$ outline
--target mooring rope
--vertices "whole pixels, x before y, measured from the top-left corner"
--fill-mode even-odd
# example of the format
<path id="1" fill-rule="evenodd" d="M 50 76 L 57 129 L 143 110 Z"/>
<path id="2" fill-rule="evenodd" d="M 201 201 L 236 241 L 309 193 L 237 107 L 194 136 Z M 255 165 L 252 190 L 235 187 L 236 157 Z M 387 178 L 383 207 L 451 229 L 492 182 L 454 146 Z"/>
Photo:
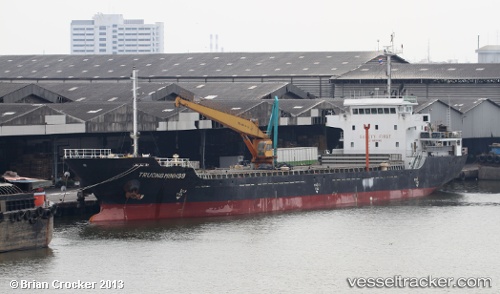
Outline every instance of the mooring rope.
<path id="1" fill-rule="evenodd" d="M 101 182 L 91 185 L 85 187 L 79 190 L 83 191 L 82 192 L 88 189 L 90 189 L 103 184 L 116 180 L 125 176 L 133 172 L 139 168 L 140 167 L 142 166 L 138 165 L 134 165 L 134 166 L 126 171 L 125 171 L 120 174 L 114 176 Z"/>

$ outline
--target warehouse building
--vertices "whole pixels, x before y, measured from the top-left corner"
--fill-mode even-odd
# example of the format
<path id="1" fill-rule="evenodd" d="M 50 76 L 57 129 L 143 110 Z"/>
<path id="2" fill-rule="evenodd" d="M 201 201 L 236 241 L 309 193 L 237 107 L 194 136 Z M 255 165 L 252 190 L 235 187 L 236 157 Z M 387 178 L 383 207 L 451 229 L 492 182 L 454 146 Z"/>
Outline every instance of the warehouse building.
<path id="1" fill-rule="evenodd" d="M 280 98 L 280 147 L 315 146 L 321 151 L 336 147 L 342 131 L 323 127 L 325 114 L 341 112 L 343 98 L 364 95 L 384 95 L 387 91 L 385 58 L 382 52 L 368 52 L 287 52 L 265 53 L 197 53 L 130 55 L 58 55 L 0 56 L 0 137 L 1 170 L 13 169 L 26 170 L 34 177 L 34 158 L 44 162 L 37 165 L 49 167 L 42 176 L 56 178 L 65 169 L 62 157 L 64 148 L 111 148 L 117 152 L 129 152 L 131 148 L 132 90 L 130 75 L 134 68 L 139 71 L 138 107 L 140 139 L 140 152 L 166 156 L 176 153 L 203 162 L 206 167 L 216 167 L 221 156 L 245 155 L 246 149 L 238 134 L 183 108 L 175 108 L 173 101 L 177 96 L 192 100 L 201 100 L 207 105 L 248 118 L 257 119 L 263 128 L 268 122 L 273 96 Z M 446 124 L 463 131 L 466 146 L 474 152 L 479 152 L 500 136 L 494 123 L 499 116 L 500 76 L 500 64 L 409 64 L 404 59 L 394 56 L 391 90 L 417 96 L 420 106 L 415 111 L 431 114 L 433 125 Z M 477 124 L 481 119 L 493 124 Z"/>

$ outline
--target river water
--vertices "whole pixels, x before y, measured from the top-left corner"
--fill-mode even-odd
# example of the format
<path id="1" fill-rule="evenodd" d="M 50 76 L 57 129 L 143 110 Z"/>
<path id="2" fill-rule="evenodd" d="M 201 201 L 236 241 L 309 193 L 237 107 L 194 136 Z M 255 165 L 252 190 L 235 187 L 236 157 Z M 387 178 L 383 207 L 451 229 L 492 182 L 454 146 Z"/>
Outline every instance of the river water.
<path id="1" fill-rule="evenodd" d="M 80 219 L 56 219 L 53 239 L 48 249 L 0 254 L 0 293 L 82 293 L 94 288 L 106 293 L 365 293 L 429 293 L 500 293 L 500 183 L 480 181 L 452 182 L 427 198 L 392 203 L 388 205 L 239 217 L 124 223 L 109 225 L 94 225 Z M 436 284 L 443 279 L 451 280 L 450 284 Z M 484 288 L 478 278 L 487 278 Z M 358 286 L 350 287 L 349 282 L 354 283 L 354 277 Z M 469 283 L 467 290 L 458 288 Z M 463 284 L 455 285 L 461 277 Z"/>

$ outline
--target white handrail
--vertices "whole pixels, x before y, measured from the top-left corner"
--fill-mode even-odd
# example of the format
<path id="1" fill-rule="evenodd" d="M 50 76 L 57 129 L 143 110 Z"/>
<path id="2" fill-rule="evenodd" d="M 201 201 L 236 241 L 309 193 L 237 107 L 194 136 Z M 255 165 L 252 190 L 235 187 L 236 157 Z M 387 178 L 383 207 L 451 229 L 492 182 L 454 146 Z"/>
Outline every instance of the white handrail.
<path id="1" fill-rule="evenodd" d="M 104 158 L 113 156 L 113 154 L 110 149 L 64 149 L 64 158 Z"/>

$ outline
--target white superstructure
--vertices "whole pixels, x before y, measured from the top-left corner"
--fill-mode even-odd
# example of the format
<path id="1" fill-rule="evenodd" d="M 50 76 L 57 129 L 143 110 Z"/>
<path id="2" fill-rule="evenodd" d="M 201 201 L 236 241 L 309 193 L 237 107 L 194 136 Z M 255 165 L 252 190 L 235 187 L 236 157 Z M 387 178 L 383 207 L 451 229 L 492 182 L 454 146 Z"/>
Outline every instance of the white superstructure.
<path id="1" fill-rule="evenodd" d="M 343 154 L 354 154 L 365 153 L 366 145 L 364 127 L 369 125 L 369 147 L 371 153 L 384 154 L 403 154 L 412 153 L 416 150 L 413 142 L 418 139 L 420 132 L 424 131 L 428 125 L 430 119 L 428 114 L 412 114 L 413 106 L 417 104 L 414 98 L 360 98 L 358 99 L 345 99 L 344 104 L 346 110 L 343 114 L 335 116 L 327 116 L 327 126 L 340 128 L 345 131 L 343 132 L 344 146 Z"/>
<path id="2" fill-rule="evenodd" d="M 97 13 L 92 20 L 73 20 L 71 23 L 71 54 L 131 54 L 164 53 L 164 30 L 163 23 L 159 22 L 152 24 L 144 24 L 144 20 L 136 19 L 124 19 L 122 14 L 107 14 Z"/>
<path id="3" fill-rule="evenodd" d="M 412 107 L 418 104 L 415 97 L 402 96 L 395 98 L 353 98 L 344 100 L 345 111 L 338 115 L 327 115 L 326 126 L 343 129 L 343 149 L 332 150 L 332 154 L 347 155 L 366 155 L 366 128 L 368 128 L 368 155 L 375 155 L 386 154 L 404 161 L 406 167 L 417 168 L 427 156 L 446 156 L 453 155 L 458 156 L 462 155 L 461 132 L 450 132 L 443 126 L 434 126 L 430 124 L 430 115 L 414 113 Z"/>

